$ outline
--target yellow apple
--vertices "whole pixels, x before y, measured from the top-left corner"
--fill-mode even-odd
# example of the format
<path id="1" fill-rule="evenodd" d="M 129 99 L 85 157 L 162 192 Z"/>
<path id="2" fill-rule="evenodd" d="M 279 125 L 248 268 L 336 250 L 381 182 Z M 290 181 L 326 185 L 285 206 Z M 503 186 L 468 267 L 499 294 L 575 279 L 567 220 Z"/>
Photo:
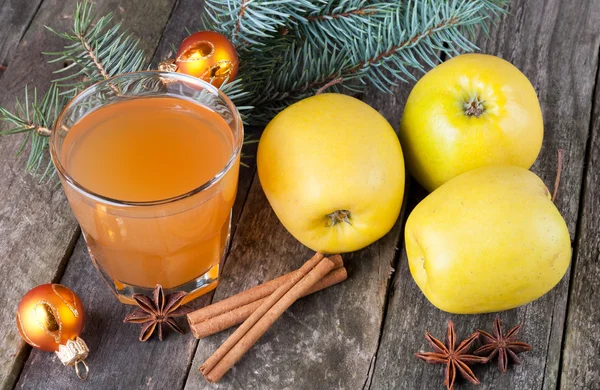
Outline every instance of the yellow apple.
<path id="1" fill-rule="evenodd" d="M 265 194 L 280 221 L 296 239 L 313 250 L 325 253 L 340 253 L 358 250 L 381 238 L 392 228 L 400 212 L 404 190 L 404 167 L 402 151 L 396 134 L 385 118 L 367 104 L 346 95 L 327 93 L 307 98 L 288 107 L 277 115 L 267 126 L 260 140 L 257 155 L 258 175 Z"/>
<path id="2" fill-rule="evenodd" d="M 457 175 L 478 167 L 489 165 L 512 165 L 530 168 L 539 154 L 543 137 L 543 123 L 541 110 L 534 88 L 526 77 L 512 64 L 495 56 L 480 54 L 465 54 L 446 61 L 433 69 L 420 79 L 411 92 L 407 101 L 400 127 L 399 136 L 405 154 L 408 172 L 425 188 L 431 191 Z"/>
<path id="3" fill-rule="evenodd" d="M 405 230 L 406 249 L 411 273 L 415 281 L 431 303 L 440 309 L 451 313 L 468 314 L 501 311 L 522 305 L 541 297 L 558 283 L 567 270 L 571 256 L 571 243 L 566 223 L 553 203 L 545 185 L 535 174 L 523 168 L 511 166 L 487 166 L 460 175 L 441 186 L 418 204 L 408 218 Z"/>

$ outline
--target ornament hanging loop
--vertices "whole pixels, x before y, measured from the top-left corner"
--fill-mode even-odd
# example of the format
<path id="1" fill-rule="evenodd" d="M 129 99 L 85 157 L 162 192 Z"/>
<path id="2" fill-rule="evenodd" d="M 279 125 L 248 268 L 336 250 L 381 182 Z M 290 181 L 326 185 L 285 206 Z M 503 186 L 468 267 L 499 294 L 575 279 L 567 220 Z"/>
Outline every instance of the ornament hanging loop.
<path id="1" fill-rule="evenodd" d="M 59 345 L 59 350 L 55 352 L 62 363 L 66 366 L 74 366 L 77 376 L 83 381 L 87 379 L 89 374 L 89 368 L 84 360 L 88 355 L 89 349 L 82 338 L 78 337 L 76 339 L 67 341 L 68 343 Z M 80 369 L 80 364 L 84 366 Z"/>
<path id="2" fill-rule="evenodd" d="M 88 378 L 89 374 L 89 368 L 87 364 L 84 360 L 78 360 L 74 365 L 76 373 L 76 374 L 80 380 L 84 381 Z M 81 370 L 80 367 L 80 363 L 83 367 Z"/>

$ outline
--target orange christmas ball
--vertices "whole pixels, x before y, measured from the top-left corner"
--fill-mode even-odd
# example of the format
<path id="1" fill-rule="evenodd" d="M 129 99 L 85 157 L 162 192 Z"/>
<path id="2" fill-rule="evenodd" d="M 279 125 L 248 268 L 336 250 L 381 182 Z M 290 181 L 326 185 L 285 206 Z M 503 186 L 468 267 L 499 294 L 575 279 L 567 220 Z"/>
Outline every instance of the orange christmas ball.
<path id="1" fill-rule="evenodd" d="M 59 284 L 44 284 L 34 288 L 24 295 L 19 304 L 16 316 L 17 327 L 22 338 L 30 345 L 43 351 L 54 352 L 58 351 L 60 344 L 64 345 L 70 340 L 76 340 L 84 328 L 85 320 L 85 313 L 80 298 L 68 288 Z"/>
<path id="2" fill-rule="evenodd" d="M 235 48 L 229 40 L 221 34 L 211 31 L 200 31 L 189 36 L 181 44 L 177 53 L 175 62 L 177 66 L 177 71 L 186 74 L 197 77 L 219 88 L 227 78 L 230 82 L 237 76 L 239 65 L 239 60 Z"/>

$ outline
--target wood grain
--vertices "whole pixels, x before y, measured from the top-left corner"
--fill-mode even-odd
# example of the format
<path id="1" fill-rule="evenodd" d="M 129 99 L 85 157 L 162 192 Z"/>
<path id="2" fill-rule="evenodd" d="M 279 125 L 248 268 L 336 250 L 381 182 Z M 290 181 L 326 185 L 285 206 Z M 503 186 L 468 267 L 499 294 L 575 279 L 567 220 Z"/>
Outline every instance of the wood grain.
<path id="1" fill-rule="evenodd" d="M 131 308 L 118 303 L 93 269 L 82 238 L 68 259 L 79 232 L 61 190 L 36 185 L 35 179 L 23 175 L 24 160 L 12 158 L 19 140 L 14 137 L 0 138 L 0 271 L 5 276 L 0 283 L 1 334 L 0 339 L 0 387 L 11 388 L 29 351 L 20 340 L 13 323 L 17 301 L 30 287 L 55 279 L 73 288 L 82 297 L 89 317 L 83 336 L 90 346 L 90 380 L 82 385 L 69 368 L 64 368 L 52 354 L 32 351 L 16 387 L 27 389 L 110 388 L 119 389 L 148 388 L 262 388 L 323 389 L 327 388 L 418 389 L 442 388 L 442 369 L 416 360 L 414 352 L 429 349 L 422 334 L 427 330 L 443 338 L 446 319 L 453 318 L 459 338 L 467 336 L 477 327 L 490 330 L 495 314 L 476 316 L 454 316 L 438 311 L 426 300 L 410 276 L 404 251 L 400 251 L 403 217 L 386 237 L 364 250 L 345 256 L 351 278 L 347 281 L 296 303 L 218 385 L 208 385 L 198 372 L 198 367 L 232 331 L 224 332 L 197 342 L 192 337 L 169 334 L 163 344 L 154 339 L 144 344 L 137 342 L 138 327 L 121 321 Z M 483 52 L 499 55 L 515 64 L 530 78 L 540 97 L 545 121 L 544 149 L 533 168 L 551 188 L 554 180 L 557 148 L 565 149 L 563 179 L 556 204 L 566 219 L 576 246 L 569 311 L 562 345 L 569 286 L 568 275 L 553 291 L 534 303 L 499 314 L 507 326 L 525 322 L 521 337 L 535 348 L 525 355 L 525 365 L 512 367 L 502 376 L 493 365 L 474 368 L 485 389 L 598 389 L 600 348 L 596 305 L 600 288 L 599 244 L 597 216 L 600 206 L 598 202 L 600 139 L 600 105 L 597 101 L 592 115 L 593 92 L 598 66 L 600 8 L 596 0 L 565 1 L 513 0 L 510 12 L 487 37 L 478 40 Z M 294 269 L 312 254 L 288 234 L 271 210 L 253 168 L 241 169 L 238 195 L 234 209 L 234 228 L 238 226 L 215 298 L 220 299 Z M 44 30 L 44 23 L 61 30 L 70 26 L 74 1 L 44 0 L 37 14 L 33 10 L 41 0 L 5 0 L 0 5 L 0 53 L 0 64 L 9 62 L 3 78 L 0 70 L 0 105 L 10 106 L 26 84 L 46 87 L 51 79 L 50 69 L 40 51 L 60 49 L 62 41 Z M 141 39 L 149 54 L 154 52 L 152 65 L 173 55 L 172 47 L 200 25 L 202 6 L 199 0 L 163 0 L 149 2 L 98 0 L 96 8 L 101 14 L 109 10 Z M 370 88 L 363 97 L 397 128 L 410 85 L 401 84 L 389 96 Z M 405 215 L 426 195 L 412 180 Z M 585 179 L 584 168 L 590 119 L 593 118 Z M 193 302 L 198 307 L 211 301 L 212 293 Z M 583 205 L 578 205 L 584 179 Z M 456 389 L 470 388 L 461 381 Z M 34 16 L 30 29 L 25 21 Z M 17 13 L 9 15 L 3 10 L 12 9 Z"/>
<path id="2" fill-rule="evenodd" d="M 160 41 L 155 51 L 151 64 L 152 69 L 157 68 L 159 63 L 167 59 L 174 58 L 179 45 L 189 34 L 203 29 L 201 21 L 201 17 L 204 9 L 204 2 L 197 0 L 181 0 L 176 3 Z M 240 176 L 238 184 L 238 194 L 233 208 L 232 225 L 232 237 L 234 234 L 251 185 L 254 177 L 255 167 L 255 157 L 257 146 L 258 145 L 254 142 L 243 145 L 241 162 L 246 165 L 240 168 Z M 245 126 L 244 133 L 247 139 L 256 141 L 260 136 L 262 129 L 254 127 Z"/>
<path id="3" fill-rule="evenodd" d="M 82 298 L 88 316 L 86 328 L 82 336 L 92 351 L 87 360 L 91 370 L 90 379 L 81 385 L 70 369 L 62 367 L 54 355 L 33 350 L 23 370 L 17 388 L 30 389 L 39 389 L 45 382 L 52 383 L 52 389 L 69 389 L 73 388 L 90 389 L 104 388 L 129 390 L 141 387 L 152 389 L 182 388 L 192 359 L 196 349 L 197 342 L 188 331 L 183 337 L 168 330 L 168 335 L 162 343 L 155 336 L 145 343 L 138 342 L 140 326 L 132 324 L 123 324 L 123 318 L 135 307 L 123 305 L 117 301 L 92 265 L 83 237 L 80 237 L 70 259 L 60 283 L 70 287 Z M 235 226 L 255 169 L 247 168 L 247 172 L 241 171 L 238 192 L 239 203 L 235 207 L 232 225 Z M 194 301 L 191 305 L 198 308 L 210 303 L 212 292 Z M 178 321 L 183 328 L 187 330 L 187 323 L 183 318 Z"/>
<path id="4" fill-rule="evenodd" d="M 594 27 L 599 21 L 593 1 L 577 2 L 545 1 L 513 1 L 509 13 L 492 32 L 490 38 L 481 38 L 480 43 L 483 52 L 499 55 L 516 65 L 532 82 L 539 96 L 545 120 L 545 137 L 543 150 L 533 169 L 551 188 L 556 171 L 556 148 L 565 148 L 563 176 L 557 205 L 567 222 L 573 238 L 578 214 L 578 196 L 581 186 L 594 76 L 597 64 L 598 30 Z M 429 349 L 422 333 L 429 331 L 440 337 L 444 337 L 447 319 L 453 319 L 459 337 L 466 337 L 477 328 L 490 330 L 496 314 L 469 316 L 450 315 L 435 308 L 426 300 L 412 279 L 408 267 L 404 251 L 390 291 L 389 305 L 371 388 L 376 389 L 419 389 L 442 388 L 442 368 L 428 365 L 414 358 L 414 352 Z M 534 350 L 525 356 L 525 364 L 511 368 L 508 374 L 501 375 L 495 366 L 475 367 L 474 371 L 482 382 L 481 389 L 554 389 L 556 385 L 569 278 L 568 274 L 557 287 L 539 300 L 514 310 L 499 314 L 507 327 L 523 321 L 522 338 L 534 346 Z M 468 388 L 461 383 L 457 388 Z"/>
<path id="5" fill-rule="evenodd" d="M 133 308 L 119 303 L 112 294 L 93 268 L 83 238 L 80 238 L 66 268 L 65 274 L 60 282 L 73 288 L 83 299 L 89 318 L 83 337 L 92 350 L 88 360 L 91 370 L 90 378 L 81 386 L 78 379 L 67 369 L 60 367 L 60 363 L 51 355 L 34 351 L 27 363 L 20 378 L 18 387 L 35 389 L 45 381 L 53 384 L 53 388 L 90 388 L 131 389 L 141 387 L 158 389 L 183 387 L 190 363 L 196 348 L 197 342 L 189 333 L 184 336 L 170 334 L 162 344 L 155 337 L 145 343 L 138 342 L 139 327 L 131 324 L 123 324 L 122 320 Z M 156 64 L 170 55 L 168 51 L 171 43 L 177 46 L 186 35 L 185 28 L 192 25 L 195 13 L 199 8 L 197 2 L 178 2 L 172 13 L 156 50 L 150 48 L 149 52 L 155 51 L 152 63 Z M 250 166 L 241 168 L 237 195 L 232 218 L 232 235 L 233 235 L 255 172 L 254 158 L 242 158 Z M 131 17 L 140 13 L 138 9 L 132 9 L 124 20 L 124 24 L 137 23 L 137 18 L 144 19 L 145 15 Z M 194 307 L 200 307 L 209 303 L 212 297 L 212 292 L 192 302 Z M 249 156 L 254 156 L 257 144 L 244 145 L 244 153 Z M 58 363 L 50 373 L 44 368 L 53 366 Z M 182 327 L 187 328 L 187 324 L 181 320 Z M 258 129 L 251 129 L 246 133 L 251 133 Z"/>
<path id="6" fill-rule="evenodd" d="M 36 179 L 24 173 L 24 159 L 14 159 L 14 154 L 21 140 L 18 136 L 0 137 L 0 237 L 0 266 L 3 276 L 0 286 L 0 325 L 3 330 L 0 336 L 0 388 L 11 388 L 29 350 L 21 340 L 14 324 L 14 317 L 17 305 L 22 295 L 36 285 L 49 282 L 60 277 L 78 234 L 77 225 L 68 206 L 61 189 L 55 189 L 53 185 L 38 185 Z M 44 24 L 65 31 L 71 28 L 76 1 L 46 0 L 40 8 L 30 27 L 19 44 L 18 52 L 0 82 L 0 105 L 13 108 L 15 97 L 22 97 L 25 85 L 36 86 L 43 92 L 53 77 L 52 71 L 60 64 L 49 65 L 41 52 L 61 50 L 64 40 L 47 31 Z M 142 4 L 134 0 L 119 1 L 111 0 L 98 3 L 94 9 L 101 15 L 113 11 L 117 20 L 121 20 L 128 10 L 126 27 L 138 36 L 143 37 L 143 49 L 152 48 L 151 53 L 156 45 L 175 0 L 160 0 Z"/>
<path id="7" fill-rule="evenodd" d="M 232 330 L 227 331 L 200 340 L 185 389 L 214 388 L 290 388 L 299 389 L 330 388 L 358 389 L 362 388 L 378 343 L 380 324 L 382 319 L 385 295 L 400 228 L 397 224 L 392 231 L 381 240 L 363 250 L 343 256 L 350 277 L 344 282 L 296 302 L 268 331 L 230 372 L 216 385 L 207 384 L 198 371 L 200 365 L 222 343 Z M 311 256 L 312 252 L 293 238 L 280 223 L 270 207 L 260 186 L 259 180 L 255 177 L 230 254 L 225 266 L 223 280 L 216 291 L 215 300 L 222 299 L 297 268 Z"/>
<path id="8" fill-rule="evenodd" d="M 57 357 L 53 354 L 33 350 L 23 370 L 16 389 L 41 389 L 45 388 L 60 389 L 134 389 L 142 387 L 152 389 L 180 388 L 186 371 L 187 361 L 193 353 L 195 346 L 191 335 L 180 336 L 171 332 L 166 333 L 165 342 L 160 342 L 155 336 L 145 343 L 138 342 L 140 326 L 132 324 L 123 324 L 123 318 L 135 307 L 120 304 L 113 295 L 92 266 L 83 237 L 77 244 L 61 282 L 75 291 L 81 298 L 85 308 L 87 317 L 86 327 L 81 337 L 85 340 L 92 352 L 86 360 L 90 368 L 90 374 L 87 381 L 81 382 L 75 375 L 73 368 L 63 367 Z M 183 326 L 184 320 L 177 321 Z"/>
<path id="9" fill-rule="evenodd" d="M 18 45 L 28 28 L 40 5 L 43 0 L 30 0 L 26 1 L 18 0 L 4 0 L 0 5 L 0 79 L 8 67 L 16 51 Z"/>
<path id="10" fill-rule="evenodd" d="M 284 388 L 303 389 L 328 388 L 361 389 L 368 378 L 378 342 L 391 267 L 397 256 L 397 243 L 400 236 L 400 218 L 394 229 L 380 241 L 361 251 L 343 257 L 349 271 L 349 280 L 294 304 L 228 374 L 217 384 L 208 384 L 198 371 L 201 364 L 231 333 L 233 329 L 200 340 L 186 384 L 185 389 L 216 388 Z M 292 237 L 279 222 L 264 195 L 257 176 L 255 176 L 223 274 L 223 279 L 216 291 L 213 299 L 217 301 L 295 269 L 311 256 L 311 252 Z M 393 95 L 384 95 L 370 90 L 364 98 L 387 118 L 400 119 L 402 105 L 393 99 Z M 400 86 L 400 90 L 406 92 L 406 86 Z"/>
<path id="11" fill-rule="evenodd" d="M 204 1 L 200 0 L 180 0 L 176 4 L 170 17 L 161 40 L 155 51 L 152 63 L 152 68 L 157 68 L 159 63 L 164 60 L 174 58 L 177 50 L 181 42 L 190 34 L 202 29 L 201 18 L 204 11 Z"/>
<path id="12" fill-rule="evenodd" d="M 600 388 L 600 371 L 598 365 L 600 361 L 600 313 L 597 308 L 600 297 L 600 232 L 598 220 L 600 213 L 600 199 L 597 194 L 600 190 L 600 100 L 600 72 L 596 81 L 594 108 L 592 119 L 592 132 L 590 136 L 588 155 L 589 160 L 587 166 L 578 232 L 575 245 L 574 269 L 564 339 L 562 364 L 560 376 L 560 388 L 565 390 L 576 389 L 595 389 Z"/>

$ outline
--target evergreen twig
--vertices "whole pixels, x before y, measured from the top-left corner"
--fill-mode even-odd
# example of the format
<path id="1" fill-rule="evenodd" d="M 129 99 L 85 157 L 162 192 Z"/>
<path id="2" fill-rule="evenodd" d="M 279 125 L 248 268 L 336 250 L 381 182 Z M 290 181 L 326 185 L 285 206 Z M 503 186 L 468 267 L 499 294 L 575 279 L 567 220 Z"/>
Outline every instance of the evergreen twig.
<path id="1" fill-rule="evenodd" d="M 67 62 L 71 65 L 56 71 L 61 77 L 54 81 L 61 87 L 66 89 L 63 93 L 74 96 L 77 92 L 96 82 L 124 73 L 138 71 L 144 69 L 147 61 L 143 50 L 139 48 L 139 42 L 132 35 L 122 31 L 121 23 L 113 23 L 112 13 L 98 18 L 93 12 L 92 4 L 87 0 L 82 3 L 78 3 L 73 18 L 73 26 L 70 32 L 59 32 L 47 26 L 46 28 L 68 42 L 62 51 L 44 53 L 53 57 L 49 62 Z"/>
<path id="2" fill-rule="evenodd" d="M 245 46 L 241 53 L 243 65 L 240 71 L 242 77 L 250 81 L 246 86 L 251 93 L 249 104 L 257 107 L 252 114 L 251 124 L 264 124 L 278 112 L 295 101 L 314 94 L 318 89 L 335 79 L 342 77 L 346 83 L 332 87 L 334 91 L 360 92 L 368 85 L 372 85 L 384 92 L 389 92 L 392 85 L 414 79 L 412 69 L 423 72 L 437 63 L 441 54 L 451 56 L 461 52 L 470 52 L 478 48 L 472 43 L 477 27 L 487 32 L 487 23 L 502 13 L 506 0 L 452 1 L 433 0 L 387 1 L 375 2 L 366 0 L 328 1 L 314 1 L 320 6 L 300 16 L 292 15 L 285 0 L 256 0 L 249 3 L 255 8 L 268 4 L 279 11 L 276 16 L 264 13 L 261 23 L 283 27 L 288 34 L 283 35 L 275 28 L 253 48 Z M 247 4 L 243 1 L 223 0 L 209 0 L 212 20 L 236 19 L 216 4 Z M 251 19 L 247 18 L 240 28 L 239 35 L 255 36 Z M 227 22 L 217 26 L 223 34 L 231 35 Z M 277 45 L 277 50 L 262 49 L 265 43 Z"/>
<path id="3" fill-rule="evenodd" d="M 47 154 L 48 146 L 48 137 L 53 124 L 59 113 L 64 101 L 59 95 L 58 89 L 56 85 L 52 84 L 48 91 L 39 99 L 37 88 L 33 88 L 33 98 L 30 98 L 29 88 L 25 87 L 24 101 L 16 100 L 15 110 L 11 112 L 5 108 L 0 107 L 0 121 L 8 124 L 10 128 L 0 131 L 0 135 L 4 135 L 26 133 L 26 134 L 16 154 L 18 156 L 22 154 L 28 143 L 30 144 L 29 155 L 26 164 L 26 171 L 34 174 L 38 174 L 42 165 L 47 165 L 40 178 L 40 182 L 44 180 L 49 175 L 53 175 L 53 166 Z"/>
<path id="4" fill-rule="evenodd" d="M 327 85 L 334 91 L 360 92 L 369 84 L 387 93 L 396 82 L 413 79 L 412 71 L 434 66 L 441 54 L 451 55 L 476 50 L 472 41 L 477 30 L 488 31 L 488 24 L 504 11 L 507 0 L 296 0 L 206 0 L 205 26 L 229 36 L 240 54 L 240 74 L 237 80 L 223 85 L 221 89 L 231 98 L 251 124 L 263 124 L 288 105 L 313 93 Z M 17 100 L 13 112 L 0 107 L 0 121 L 10 125 L 0 135 L 26 133 L 18 154 L 29 144 L 30 150 L 26 170 L 37 173 L 47 157 L 47 135 L 66 100 L 93 83 L 124 73 L 146 68 L 146 55 L 139 47 L 138 40 L 122 30 L 120 23 L 114 23 L 111 14 L 96 18 L 89 0 L 78 4 L 73 17 L 73 26 L 69 32 L 58 32 L 49 27 L 50 31 L 65 39 L 67 43 L 62 51 L 50 53 L 50 62 L 67 63 L 67 66 L 56 71 L 57 76 L 48 92 L 39 98 L 35 88 L 31 100 L 27 88 L 24 102 Z M 44 171 L 43 177 L 53 173 L 50 163 Z M 248 117 L 252 105 L 256 107 Z M 332 82 L 343 78 L 343 83 Z"/>
<path id="5" fill-rule="evenodd" d="M 59 52 L 45 53 L 53 57 L 49 63 L 64 62 L 70 64 L 56 71 L 61 76 L 53 81 L 49 89 L 42 97 L 38 99 L 38 90 L 34 88 L 33 99 L 29 99 L 29 90 L 25 88 L 25 101 L 16 100 L 15 110 L 11 112 L 5 108 L 0 107 L 0 122 L 8 123 L 9 129 L 0 131 L 0 135 L 4 135 L 22 133 L 26 134 L 17 154 L 21 155 L 28 143 L 30 147 L 29 155 L 26 165 L 26 171 L 36 175 L 40 172 L 40 166 L 47 164 L 41 175 L 40 182 L 56 173 L 48 155 L 48 137 L 59 113 L 66 102 L 82 89 L 96 82 L 121 73 L 143 70 L 146 62 L 144 52 L 138 48 L 138 41 L 131 36 L 121 32 L 121 25 L 118 23 L 110 27 L 112 20 L 111 14 L 98 18 L 92 13 L 92 5 L 88 0 L 78 3 L 74 14 L 72 31 L 63 33 L 58 32 L 49 27 L 47 29 L 68 41 L 63 50 Z"/>

